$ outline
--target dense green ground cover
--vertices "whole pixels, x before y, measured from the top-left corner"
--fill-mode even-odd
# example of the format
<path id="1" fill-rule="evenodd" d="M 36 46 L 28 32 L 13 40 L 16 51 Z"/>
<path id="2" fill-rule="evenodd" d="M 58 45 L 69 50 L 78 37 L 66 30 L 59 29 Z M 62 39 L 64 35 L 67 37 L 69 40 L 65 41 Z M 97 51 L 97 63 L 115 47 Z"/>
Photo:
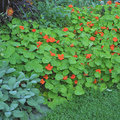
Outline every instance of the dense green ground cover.
<path id="1" fill-rule="evenodd" d="M 56 107 L 56 109 L 51 112 L 44 118 L 41 120 L 119 120 L 120 118 L 120 90 L 116 90 L 116 88 L 112 88 L 111 91 L 105 91 L 101 93 L 102 92 L 92 90 L 88 92 L 82 96 L 74 96 L 72 101 L 68 102 L 70 103 L 59 105 L 61 106 Z"/>
<path id="2" fill-rule="evenodd" d="M 3 67 L 0 71 L 2 74 L 0 82 L 1 87 L 0 100 L 1 111 L 0 116 L 4 116 L 3 120 L 4 119 L 12 120 L 15 116 L 15 120 L 20 118 L 25 120 L 26 114 L 31 116 L 32 107 L 35 108 L 41 103 L 47 104 L 50 108 L 55 110 L 60 109 L 61 116 L 56 115 L 51 118 L 51 115 L 49 115 L 44 119 L 64 119 L 79 119 L 79 117 L 82 119 L 95 119 L 93 118 L 96 114 L 96 119 L 103 118 L 101 119 L 105 120 L 109 118 L 103 116 L 107 115 L 114 119 L 118 119 L 119 115 L 115 110 L 119 111 L 119 106 L 115 106 L 117 107 L 112 112 L 110 104 L 115 104 L 111 100 L 115 101 L 119 103 L 119 99 L 117 97 L 119 93 L 113 93 L 117 98 L 111 97 L 111 98 L 106 94 L 112 92 L 102 93 L 93 91 L 88 93 L 92 89 L 103 91 L 115 85 L 120 89 L 120 41 L 120 15 L 119 11 L 120 7 L 119 3 L 115 4 L 111 4 L 111 1 L 107 2 L 104 6 L 98 5 L 91 7 L 83 7 L 81 8 L 73 3 L 66 5 L 67 4 L 61 5 L 57 4 L 57 7 L 54 6 L 54 2 L 51 3 L 47 1 L 45 4 L 47 5 L 46 9 L 47 9 L 46 13 L 42 14 L 42 18 L 37 16 L 38 21 L 32 20 L 25 21 L 18 18 L 13 18 L 12 21 L 0 27 L 0 62 L 6 61 L 9 65 L 15 72 L 8 75 L 8 79 L 11 78 L 9 81 L 13 79 L 12 76 L 18 79 L 12 81 L 12 86 L 17 84 L 16 90 L 11 88 L 7 85 L 8 83 L 4 80 L 8 71 Z M 11 95 L 8 95 L 8 93 L 12 94 L 13 99 L 18 98 L 20 99 L 20 103 L 16 103 L 11 105 Z M 26 91 L 25 95 L 20 95 L 21 91 L 26 88 L 34 92 L 31 94 Z M 37 99 L 38 105 L 35 100 L 34 101 L 32 95 L 37 95 L 37 97 L 42 95 L 45 99 Z M 40 112 L 44 112 L 42 107 L 40 105 L 38 110 Z M 68 114 L 69 117 L 64 117 L 67 116 L 66 110 L 72 110 Z M 19 79 L 19 72 L 23 72 L 20 76 L 20 81 L 16 83 Z M 115 112 L 115 115 L 110 116 L 109 114 Z M 60 105 L 64 102 L 63 109 Z M 74 101 L 69 101 L 74 97 Z M 73 111 L 76 111 L 74 115 L 72 115 Z M 5 99 L 2 99 L 2 96 L 5 96 Z M 25 99 L 30 97 L 30 100 Z M 38 4 L 38 8 L 37 9 L 41 7 Z M 11 86 L 11 82 L 9 82 L 10 87 Z M 60 106 L 56 108 L 57 104 Z M 104 108 L 104 111 L 100 110 Z M 109 110 L 109 112 L 103 112 Z M 34 119 L 34 115 L 31 119 Z M 51 10 L 52 6 L 54 9 Z M 102 103 L 101 97 L 103 101 Z M 20 92 L 19 94 L 18 89 Z M 23 112 L 26 111 L 27 113 Z M 64 116 L 63 111 L 65 114 Z"/>

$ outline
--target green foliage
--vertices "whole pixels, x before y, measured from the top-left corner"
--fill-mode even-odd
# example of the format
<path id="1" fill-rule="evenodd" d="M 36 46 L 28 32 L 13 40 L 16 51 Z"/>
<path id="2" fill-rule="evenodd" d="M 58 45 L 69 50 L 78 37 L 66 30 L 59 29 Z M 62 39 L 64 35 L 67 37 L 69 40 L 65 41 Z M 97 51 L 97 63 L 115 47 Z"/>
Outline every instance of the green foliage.
<path id="1" fill-rule="evenodd" d="M 21 120 L 28 120 L 30 115 L 31 115 L 34 109 L 35 112 L 35 110 L 41 113 L 42 113 L 42 109 L 40 107 L 40 103 L 41 105 L 44 101 L 43 97 L 41 96 L 40 95 L 40 91 L 36 88 L 34 87 L 34 83 L 35 84 L 41 80 L 36 77 L 36 74 L 31 75 L 30 78 L 25 77 L 25 74 L 22 72 L 20 72 L 18 77 L 13 76 L 13 74 L 15 71 L 15 69 L 13 68 L 9 68 L 7 62 L 0 62 L 0 119 L 9 120 L 7 119 L 12 120 L 16 118 L 21 118 Z"/>
<path id="2" fill-rule="evenodd" d="M 119 35 L 120 31 L 120 24 L 119 26 L 120 19 L 117 18 L 120 16 L 119 10 L 120 6 L 115 7 L 115 4 L 108 5 L 108 4 L 104 6 L 104 14 L 100 12 L 103 10 L 103 6 L 98 5 L 94 8 L 86 8 L 88 7 L 81 8 L 75 7 L 71 8 L 67 6 L 63 9 L 67 10 L 70 15 L 70 26 L 63 28 L 54 28 L 50 27 L 46 28 L 39 28 L 39 23 L 31 21 L 27 22 L 14 18 L 11 23 L 8 23 L 7 26 L 2 26 L 0 32 L 0 37 L 2 44 L 0 50 L 1 51 L 0 58 L 1 61 L 6 61 L 10 63 L 10 67 L 14 67 L 16 69 L 16 73 L 22 71 L 26 73 L 27 77 L 29 77 L 33 74 L 37 74 L 41 79 L 40 83 L 36 85 L 36 88 L 39 88 L 45 98 L 44 104 L 48 104 L 49 107 L 53 109 L 57 105 L 71 99 L 73 94 L 76 95 L 81 95 L 87 92 L 85 88 L 89 89 L 91 88 L 98 89 L 103 92 L 105 89 L 110 87 L 114 84 L 120 84 L 120 67 L 119 69 L 120 61 L 120 43 L 119 45 L 120 37 Z M 45 77 L 47 74 L 48 78 Z M 111 10 L 108 9 L 111 7 Z"/>

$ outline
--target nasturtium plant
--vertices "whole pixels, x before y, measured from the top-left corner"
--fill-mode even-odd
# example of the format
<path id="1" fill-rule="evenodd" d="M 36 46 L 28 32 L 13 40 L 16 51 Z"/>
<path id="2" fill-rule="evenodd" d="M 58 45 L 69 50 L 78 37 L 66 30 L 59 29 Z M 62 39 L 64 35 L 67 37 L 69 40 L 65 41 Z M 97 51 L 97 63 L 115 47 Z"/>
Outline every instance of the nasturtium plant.
<path id="1" fill-rule="evenodd" d="M 103 91 L 107 88 L 112 86 L 112 85 L 116 84 L 119 89 L 120 77 L 120 41 L 120 15 L 119 8 L 120 10 L 120 5 L 110 4 L 104 5 L 98 5 L 94 8 L 90 7 L 78 8 L 71 5 L 63 9 L 68 10 L 68 14 L 70 14 L 70 19 L 71 26 L 67 26 L 61 29 L 59 28 L 39 28 L 39 24 L 35 23 L 23 21 L 20 21 L 16 18 L 14 18 L 12 23 L 8 23 L 7 30 L 10 32 L 4 33 L 1 26 L 0 37 L 2 44 L 0 50 L 1 51 L 0 58 L 1 62 L 3 60 L 10 63 L 10 67 L 14 67 L 16 70 L 16 74 L 21 71 L 25 72 L 28 77 L 30 77 L 32 73 L 37 74 L 40 79 L 39 83 L 35 86 L 41 90 L 41 94 L 45 97 L 45 103 L 43 104 L 48 104 L 49 107 L 53 108 L 57 105 L 70 99 L 73 94 L 77 95 L 81 95 L 85 93 L 86 89 L 94 88 Z M 18 20 L 20 22 L 14 22 Z"/>

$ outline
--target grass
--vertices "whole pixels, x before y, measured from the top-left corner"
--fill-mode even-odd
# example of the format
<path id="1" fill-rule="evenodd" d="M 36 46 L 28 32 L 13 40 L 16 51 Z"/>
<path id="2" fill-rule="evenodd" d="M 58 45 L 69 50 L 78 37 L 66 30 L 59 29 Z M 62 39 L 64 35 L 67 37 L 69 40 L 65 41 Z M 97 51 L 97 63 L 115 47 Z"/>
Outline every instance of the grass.
<path id="1" fill-rule="evenodd" d="M 120 90 L 113 88 L 112 87 L 112 91 L 105 91 L 101 93 L 102 92 L 92 90 L 85 94 L 81 96 L 73 96 L 73 100 L 71 101 L 67 104 L 63 104 L 55 108 L 55 110 L 51 112 L 48 112 L 46 117 L 45 117 L 41 120 L 120 120 Z"/>

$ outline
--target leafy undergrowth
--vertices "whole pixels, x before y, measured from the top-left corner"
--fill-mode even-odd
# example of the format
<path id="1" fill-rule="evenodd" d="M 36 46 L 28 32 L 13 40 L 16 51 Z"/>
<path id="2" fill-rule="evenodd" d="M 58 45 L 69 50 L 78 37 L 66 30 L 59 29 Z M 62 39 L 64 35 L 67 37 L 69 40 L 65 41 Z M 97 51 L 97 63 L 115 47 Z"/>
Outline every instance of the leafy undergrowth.
<path id="1" fill-rule="evenodd" d="M 47 104 L 50 108 L 54 109 L 58 105 L 67 101 L 71 99 L 73 95 L 82 95 L 86 92 L 86 88 L 91 88 L 98 89 L 101 91 L 111 87 L 112 85 L 117 84 L 117 87 L 120 88 L 120 51 L 120 11 L 119 13 L 120 6 L 117 2 L 117 5 L 109 3 L 103 6 L 99 5 L 94 8 L 90 7 L 90 8 L 85 7 L 81 9 L 70 5 L 64 8 L 64 9 L 68 11 L 68 14 L 71 14 L 71 21 L 70 19 L 71 26 L 67 26 L 63 29 L 57 28 L 51 28 L 43 29 L 45 28 L 40 28 L 38 23 L 30 21 L 28 22 L 24 21 L 14 18 L 11 23 L 8 23 L 7 26 L 2 26 L 0 33 L 1 44 L 0 51 L 0 61 L 7 61 L 11 67 L 16 69 L 15 75 L 22 71 L 29 77 L 33 74 L 37 74 L 37 76 L 41 80 L 34 86 L 39 89 L 41 93 L 45 98 L 44 104 Z"/>
<path id="2" fill-rule="evenodd" d="M 53 111 L 48 113 L 46 117 L 41 120 L 119 120 L 120 116 L 119 112 L 120 110 L 120 90 L 118 90 L 114 88 L 112 88 L 111 91 L 104 91 L 102 94 L 101 92 L 92 90 L 88 92 L 82 96 L 75 96 L 74 95 L 73 100 L 66 104 L 62 104 L 61 106 L 55 107 L 57 108 Z"/>

